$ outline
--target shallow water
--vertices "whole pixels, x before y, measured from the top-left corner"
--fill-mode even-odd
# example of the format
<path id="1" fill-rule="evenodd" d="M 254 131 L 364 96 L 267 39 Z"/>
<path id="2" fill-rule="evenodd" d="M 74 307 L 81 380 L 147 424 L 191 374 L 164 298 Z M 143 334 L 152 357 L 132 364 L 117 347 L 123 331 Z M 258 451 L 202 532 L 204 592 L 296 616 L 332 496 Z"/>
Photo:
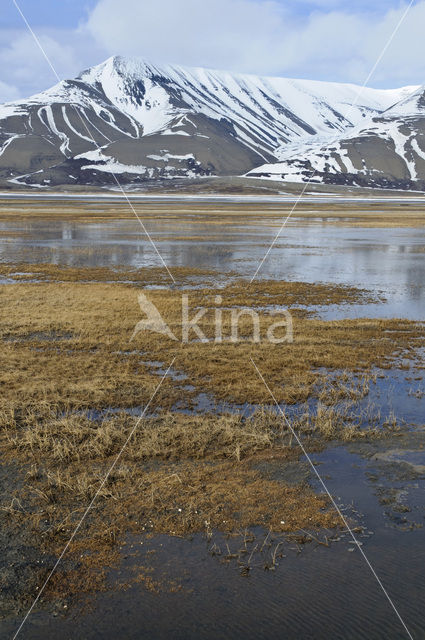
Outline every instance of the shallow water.
<path id="1" fill-rule="evenodd" d="M 225 564 L 208 553 L 208 542 L 198 535 L 192 541 L 162 537 L 147 542 L 134 537 L 124 550 L 120 578 L 126 579 L 135 563 L 153 565 L 159 576 L 165 573 L 182 583 L 182 592 L 153 594 L 140 587 L 95 596 L 92 611 L 56 618 L 42 611 L 32 614 L 19 637 L 31 639 L 78 638 L 90 639 L 153 638 L 160 640 L 259 639 L 396 639 L 408 636 L 357 548 L 354 552 L 347 536 L 329 549 L 309 544 L 300 555 L 289 546 L 274 573 L 256 567 L 249 577 L 242 577 L 234 564 Z M 423 606 L 425 551 L 425 474 L 420 471 L 425 462 L 420 430 L 410 435 L 418 440 L 403 447 L 402 440 L 389 443 L 339 446 L 312 456 L 331 493 L 344 507 L 352 503 L 362 515 L 357 518 L 374 534 L 361 539 L 363 549 L 416 640 L 425 637 Z M 386 304 L 319 309 L 325 317 L 398 316 L 424 320 L 425 230 L 352 228 L 322 223 L 307 224 L 294 218 L 282 233 L 259 275 L 312 282 L 332 282 L 363 287 L 386 295 Z M 136 221 L 88 223 L 38 219 L 0 222 L 0 260 L 4 262 L 47 262 L 81 266 L 126 265 L 142 268 L 160 264 L 156 253 Z M 266 217 L 258 224 L 236 222 L 220 226 L 202 221 L 149 220 L 145 223 L 168 265 L 216 269 L 224 284 L 224 273 L 232 271 L 251 277 L 279 228 Z M 423 423 L 423 380 L 416 380 L 414 371 L 393 371 L 385 382 L 378 378 L 367 400 L 379 406 L 384 417 L 392 411 L 409 424 Z M 411 511 L 402 513 L 382 501 L 392 492 L 398 492 Z M 195 400 L 195 412 L 217 409 L 214 399 L 202 394 Z M 14 635 L 18 620 L 0 621 L 0 635 Z M 236 408 L 249 414 L 252 407 L 241 406 Z M 161 363 L 150 363 L 162 375 Z M 157 550 L 147 558 L 147 548 Z M 284 471 L 276 465 L 276 475 Z"/>
<path id="2" fill-rule="evenodd" d="M 287 224 L 257 276 L 312 282 L 325 282 L 353 285 L 382 293 L 387 299 L 386 304 L 359 305 L 322 309 L 323 317 L 403 317 L 420 320 L 424 319 L 425 299 L 425 228 L 357 228 L 338 226 L 319 221 L 312 225 L 295 218 Z M 158 255 L 137 221 L 127 220 L 86 223 L 38 219 L 33 221 L 23 220 L 0 222 L 0 262 L 47 262 L 79 266 L 125 265 L 140 268 L 161 265 Z M 266 216 L 255 224 L 237 219 L 229 224 L 211 224 L 193 215 L 178 222 L 174 219 L 146 220 L 144 224 L 168 266 L 185 266 L 220 271 L 219 283 L 226 272 L 235 271 L 247 277 L 252 277 L 279 229 L 277 224 Z"/>
<path id="3" fill-rule="evenodd" d="M 260 562 L 247 577 L 242 577 L 235 563 L 225 564 L 220 556 L 212 557 L 208 552 L 213 542 L 226 552 L 226 541 L 217 536 L 209 543 L 201 535 L 189 540 L 161 536 L 149 541 L 134 536 L 123 550 L 123 562 L 118 576 L 122 581 L 130 576 L 134 567 L 147 563 L 155 568 L 154 577 L 165 573 L 183 586 L 182 592 L 152 594 L 137 586 L 123 591 L 96 596 L 94 610 L 64 618 L 54 618 L 42 612 L 34 613 L 28 621 L 20 637 L 33 640 L 58 638 L 113 639 L 118 638 L 153 638 L 160 640 L 287 638 L 327 640 L 331 638 L 377 640 L 384 638 L 391 640 L 408 637 L 391 606 L 364 559 L 346 535 L 329 548 L 307 544 L 299 555 L 294 544 L 286 544 L 282 549 L 284 555 L 275 571 L 265 571 Z M 348 505 L 353 502 L 359 514 L 350 513 L 373 534 L 358 535 L 362 548 L 415 639 L 425 637 L 425 622 L 422 603 L 425 584 L 425 530 L 410 523 L 423 524 L 425 476 L 396 480 L 398 475 L 377 464 L 369 457 L 339 446 L 312 457 L 339 505 Z M 399 517 L 390 504 L 383 505 L 379 500 L 385 490 L 403 488 L 403 504 L 408 504 L 412 511 Z M 9 620 L 0 624 L 3 633 L 12 633 L 17 623 Z M 235 551 L 241 542 L 228 539 L 230 550 Z"/>

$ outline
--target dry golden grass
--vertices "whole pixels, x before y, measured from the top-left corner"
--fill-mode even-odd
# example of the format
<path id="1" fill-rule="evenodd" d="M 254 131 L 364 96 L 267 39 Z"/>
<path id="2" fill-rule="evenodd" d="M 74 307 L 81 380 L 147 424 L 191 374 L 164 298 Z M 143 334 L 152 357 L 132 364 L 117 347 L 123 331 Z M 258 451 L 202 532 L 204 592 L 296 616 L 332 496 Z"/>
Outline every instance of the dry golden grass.
<path id="1" fill-rule="evenodd" d="M 321 379 L 320 368 L 356 372 L 395 365 L 399 357 L 415 359 L 417 348 L 424 345 L 423 324 L 401 320 L 355 320 L 323 321 L 314 317 L 304 317 L 304 312 L 297 310 L 302 299 L 314 305 L 362 298 L 363 292 L 298 283 L 257 282 L 254 288 L 239 282 L 221 290 L 223 313 L 223 336 L 230 336 L 230 312 L 225 308 L 242 306 L 246 291 L 246 302 L 259 312 L 263 336 L 276 318 L 266 311 L 270 304 L 288 307 L 293 313 L 294 342 L 276 345 L 266 342 L 252 344 L 252 320 L 245 316 L 240 321 L 241 342 L 200 343 L 192 333 L 189 344 L 181 344 L 156 333 L 140 331 L 130 343 L 135 326 L 142 317 L 137 301 L 138 289 L 128 284 L 59 282 L 10 285 L 1 288 L 0 336 L 3 340 L 0 379 L 4 390 L 0 406 L 19 396 L 21 403 L 46 400 L 67 405 L 96 408 L 141 406 L 147 402 L 159 380 L 150 362 L 159 360 L 166 368 L 175 356 L 174 370 L 186 374 L 185 386 L 191 384 L 194 390 L 181 392 L 181 383 L 167 377 L 154 404 L 170 409 L 178 399 L 189 404 L 198 392 L 209 392 L 218 399 L 241 403 L 270 404 L 270 396 L 250 363 L 251 356 L 264 374 L 278 401 L 300 402 L 317 393 L 317 384 Z M 181 300 L 178 290 L 160 289 L 146 291 L 147 296 L 156 305 L 176 336 L 181 336 Z M 214 339 L 214 317 L 215 291 L 208 288 L 188 291 L 192 316 L 200 305 L 209 311 L 199 324 L 207 337 Z M 86 279 L 93 277 L 91 270 L 87 269 Z"/>
<path id="2" fill-rule="evenodd" d="M 250 343 L 251 326 L 248 317 L 240 322 L 240 335 L 246 339 L 236 344 L 190 342 L 184 345 L 150 332 L 141 332 L 130 342 L 135 325 L 141 318 L 137 296 L 148 281 L 164 285 L 158 270 L 139 272 L 121 270 L 115 280 L 108 269 L 68 269 L 54 266 L 30 265 L 27 270 L 41 274 L 46 281 L 36 283 L 22 282 L 0 288 L 0 324 L 1 354 L 0 445 L 4 457 L 24 465 L 20 488 L 2 504 L 7 526 L 32 527 L 35 543 L 52 553 L 59 553 L 135 424 L 135 417 L 122 410 L 131 407 L 144 408 L 161 379 L 157 361 L 166 368 L 175 356 L 174 371 L 186 374 L 186 379 L 167 376 L 149 410 L 158 414 L 143 418 L 119 461 L 100 492 L 94 508 L 69 550 L 71 595 L 85 575 L 86 584 L 99 589 L 104 579 L 103 566 L 117 561 L 115 545 L 127 531 L 183 535 L 195 532 L 233 532 L 257 525 L 281 533 L 336 526 L 339 520 L 323 495 L 315 495 L 308 486 L 291 487 L 258 470 L 258 462 L 271 459 L 296 460 L 299 454 L 279 415 L 262 410 L 246 421 L 237 415 L 188 415 L 175 412 L 177 403 L 190 408 L 198 393 L 210 393 L 213 398 L 242 403 L 271 405 L 270 396 L 249 362 L 252 356 L 280 402 L 297 403 L 315 396 L 319 401 L 317 410 L 301 412 L 291 421 L 310 449 L 326 439 L 346 440 L 377 435 L 373 425 L 364 430 L 364 419 L 329 405 L 335 401 L 354 402 L 366 396 L 372 377 L 352 378 L 356 373 L 366 373 L 375 366 L 390 367 L 402 356 L 413 360 L 424 341 L 421 324 L 400 320 L 360 320 L 328 322 L 306 315 L 299 305 L 318 305 L 367 300 L 369 293 L 353 289 L 280 282 L 256 282 L 255 287 L 239 280 L 221 289 L 224 335 L 230 335 L 228 307 L 253 306 L 260 315 L 263 333 L 276 319 L 267 310 L 271 304 L 291 308 L 294 315 L 294 344 Z M 177 336 L 181 333 L 181 302 L 179 290 L 164 288 L 144 291 L 156 305 Z M 215 291 L 209 286 L 188 291 L 192 310 L 204 305 L 209 312 L 200 324 L 207 337 L 214 337 Z M 189 284 L 197 274 L 181 270 L 181 284 Z M 72 563 L 78 559 L 82 568 L 74 578 Z M 332 380 L 324 378 L 323 367 L 336 373 Z M 59 591 L 57 580 L 51 584 L 52 596 Z M 104 415 L 111 407 L 122 411 Z"/>
<path id="3" fill-rule="evenodd" d="M 6 525 L 33 531 L 33 543 L 47 554 L 59 554 L 91 500 L 98 496 L 78 536 L 71 544 L 61 571 L 48 586 L 45 598 L 76 597 L 105 588 L 106 567 L 116 566 L 120 560 L 116 544 L 122 541 L 126 533 L 184 535 L 203 531 L 209 538 L 215 530 L 233 534 L 258 525 L 277 533 L 337 527 L 340 523 L 324 495 L 316 495 L 307 485 L 289 486 L 254 468 L 257 462 L 267 458 L 297 459 L 299 452 L 290 446 L 287 430 L 276 415 L 261 413 L 246 421 L 239 416 L 191 416 L 169 413 L 142 420 L 105 484 L 101 483 L 134 426 L 135 418 L 125 414 L 111 416 L 101 420 L 92 420 L 80 413 L 64 414 L 44 404 L 21 416 L 16 412 L 2 416 L 1 443 L 4 459 L 23 463 L 27 471 L 24 481 L 11 502 L 2 506 Z M 154 584 L 147 580 L 147 589 Z"/>
<path id="4" fill-rule="evenodd" d="M 133 462 L 152 460 L 186 460 L 234 459 L 238 461 L 258 451 L 273 448 L 285 448 L 287 444 L 287 430 L 280 418 L 274 414 L 260 412 L 245 421 L 237 414 L 209 415 L 192 415 L 167 412 L 155 417 L 146 417 L 141 420 L 133 437 L 126 448 L 125 459 Z M 10 450 L 29 451 L 38 463 L 48 455 L 55 463 L 82 462 L 89 460 L 101 460 L 118 453 L 134 426 L 136 418 L 124 412 L 94 419 L 85 413 L 77 412 L 62 413 L 58 408 L 55 413 L 52 407 L 45 407 L 27 413 L 23 418 L 4 416 L 0 425 L 5 431 Z"/>
<path id="5" fill-rule="evenodd" d="M 286 203 L 283 199 L 281 203 L 230 203 L 187 202 L 181 203 L 153 202 L 144 204 L 136 201 L 133 204 L 139 218 L 145 221 L 162 220 L 169 222 L 177 219 L 181 224 L 182 216 L 192 224 L 231 225 L 243 220 L 244 225 L 256 227 L 263 224 L 266 219 L 268 225 L 279 227 L 292 209 L 294 203 Z M 423 227 L 425 223 L 425 214 L 417 203 L 372 202 L 368 203 L 340 202 L 336 199 L 332 202 L 310 202 L 306 199 L 298 204 L 290 224 L 306 225 L 331 224 L 353 227 L 387 228 L 392 227 Z M 33 201 L 23 200 L 0 200 L 0 219 L 7 220 L 17 218 L 78 220 L 78 222 L 108 221 L 120 219 L 135 219 L 134 214 L 125 202 L 96 202 L 84 201 L 84 195 L 79 202 L 38 200 L 35 207 Z"/>
<path id="6" fill-rule="evenodd" d="M 12 279 L 16 282 L 54 282 L 63 283 L 67 282 L 80 283 L 96 282 L 133 284 L 139 286 L 170 286 L 170 278 L 163 267 L 154 267 L 143 269 L 133 269 L 126 267 L 74 267 L 58 265 L 51 263 L 36 263 L 21 262 L 17 263 L 0 263 L 0 276 Z M 188 267 L 173 267 L 173 276 L 176 281 L 176 285 L 191 284 L 193 280 L 203 279 L 204 283 L 217 276 L 216 272 Z M 90 249 L 83 249 L 80 251 L 90 251 Z"/>

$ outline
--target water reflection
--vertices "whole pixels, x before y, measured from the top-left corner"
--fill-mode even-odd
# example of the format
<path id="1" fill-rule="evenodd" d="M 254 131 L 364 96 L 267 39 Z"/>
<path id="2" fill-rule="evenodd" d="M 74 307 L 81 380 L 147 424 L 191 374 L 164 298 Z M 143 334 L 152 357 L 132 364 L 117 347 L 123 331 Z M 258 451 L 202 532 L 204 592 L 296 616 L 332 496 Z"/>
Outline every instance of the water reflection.
<path id="1" fill-rule="evenodd" d="M 330 282 L 355 285 L 381 292 L 388 298 L 387 304 L 369 307 L 368 312 L 376 315 L 395 316 L 424 319 L 425 229 L 397 228 L 380 229 L 343 227 L 325 223 L 305 225 L 295 218 L 285 229 L 264 264 L 259 276 L 316 282 Z M 160 265 L 159 258 L 138 222 L 133 220 L 93 223 L 38 219 L 33 221 L 19 220 L 0 222 L 0 260 L 4 262 L 48 262 L 78 266 L 125 265 L 141 268 Z M 255 271 L 277 231 L 276 221 L 264 216 L 256 224 L 251 220 L 243 224 L 239 218 L 225 224 L 211 224 L 191 213 L 182 220 L 170 219 L 149 220 L 144 223 L 169 267 L 186 266 L 217 270 L 223 272 L 235 271 L 250 277 Z"/>

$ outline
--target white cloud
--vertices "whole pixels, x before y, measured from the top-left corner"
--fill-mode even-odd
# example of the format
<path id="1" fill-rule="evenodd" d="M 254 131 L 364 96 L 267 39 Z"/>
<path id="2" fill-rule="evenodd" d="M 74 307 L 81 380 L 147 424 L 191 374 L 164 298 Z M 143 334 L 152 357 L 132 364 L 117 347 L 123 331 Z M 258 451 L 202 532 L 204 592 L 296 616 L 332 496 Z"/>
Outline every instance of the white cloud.
<path id="1" fill-rule="evenodd" d="M 85 27 L 99 45 L 111 54 L 138 55 L 157 61 L 222 68 L 255 73 L 284 74 L 314 78 L 363 82 L 407 6 L 405 1 L 396 10 L 389 8 L 379 15 L 356 11 L 355 5 L 344 11 L 332 10 L 340 2 L 320 2 L 322 9 L 302 18 L 289 8 L 291 3 L 284 5 L 272 1 L 248 0 L 216 0 L 206 3 L 195 0 L 100 0 L 91 13 Z M 425 45 L 421 29 L 425 22 L 425 1 L 421 0 L 412 9 L 381 65 L 374 81 L 382 84 L 421 82 L 424 77 Z M 328 11 L 323 11 L 324 3 Z"/>
<path id="2" fill-rule="evenodd" d="M 74 77 L 83 69 L 100 62 L 110 55 L 137 55 L 162 63 L 174 63 L 256 73 L 339 81 L 363 82 L 406 7 L 406 0 L 395 9 L 389 7 L 389 0 L 375 2 L 372 13 L 366 12 L 364 0 L 349 5 L 348 0 L 289 0 L 284 3 L 273 0 L 160 0 L 100 0 L 78 29 L 35 29 L 60 77 Z M 23 29 L 0 29 L 0 101 L 24 97 L 53 85 L 56 79 L 28 31 Z M 371 80 L 371 86 L 392 86 L 425 82 L 425 41 L 422 33 L 425 22 L 425 0 L 416 3 Z"/>
<path id="3" fill-rule="evenodd" d="M 20 31 L 14 34 L 8 45 L 0 50 L 0 66 L 5 72 L 9 71 L 8 77 L 21 86 L 31 85 L 35 75 L 41 84 L 51 85 L 55 80 L 54 76 L 43 55 L 35 43 L 31 34 L 25 31 Z M 60 38 L 56 39 L 49 35 L 43 34 L 39 38 L 43 48 L 56 67 L 60 75 L 73 70 L 75 65 L 75 53 L 73 47 L 62 42 Z"/>
<path id="4" fill-rule="evenodd" d="M 19 88 L 11 99 L 22 97 L 27 97 L 36 92 L 49 88 L 57 82 L 56 77 L 30 33 L 26 29 L 20 30 L 0 30 L 0 58 L 1 80 L 4 84 Z M 92 38 L 75 30 L 58 29 L 37 30 L 37 36 L 48 57 L 61 78 L 73 77 L 84 68 L 100 61 L 108 54 L 104 51 L 99 52 Z"/>
<path id="5" fill-rule="evenodd" d="M 283 19 L 282 5 L 272 1 L 232 0 L 215 0 L 211 2 L 201 2 L 197 0 L 145 0 L 141 3 L 136 0 L 126 0 L 118 3 L 114 0 L 100 0 L 90 15 L 87 25 L 88 30 L 99 44 L 110 52 L 125 55 L 140 55 L 162 62 L 174 62 L 191 65 L 229 67 L 235 64 L 244 69 L 260 70 L 256 60 L 260 54 L 260 67 L 264 63 L 266 43 L 274 32 L 278 33 Z"/>
<path id="6" fill-rule="evenodd" d="M 21 94 L 19 90 L 16 86 L 10 85 L 1 81 L 0 82 L 0 103 L 5 102 L 14 101 L 21 97 Z"/>

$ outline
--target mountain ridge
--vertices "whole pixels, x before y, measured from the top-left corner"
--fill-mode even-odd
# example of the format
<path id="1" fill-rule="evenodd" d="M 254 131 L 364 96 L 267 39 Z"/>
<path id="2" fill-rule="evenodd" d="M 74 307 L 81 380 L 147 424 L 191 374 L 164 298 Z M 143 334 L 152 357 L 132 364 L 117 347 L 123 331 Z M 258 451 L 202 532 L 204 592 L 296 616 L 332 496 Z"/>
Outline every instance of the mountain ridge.
<path id="1" fill-rule="evenodd" d="M 357 85 L 249 75 L 173 65 L 156 65 L 146 60 L 114 56 L 100 64 L 83 71 L 74 79 L 64 80 L 49 89 L 24 100 L 0 105 L 0 178 L 12 184 L 47 186 L 74 184 L 108 185 L 114 180 L 113 173 L 119 174 L 121 182 L 142 185 L 145 181 L 180 177 L 243 175 L 302 181 L 320 164 L 318 175 L 322 181 L 340 180 L 364 169 L 359 169 L 354 172 L 341 161 L 351 133 L 357 136 L 379 121 L 412 119 L 421 130 L 422 111 L 415 112 L 413 103 L 423 99 L 420 85 L 392 89 L 364 89 L 355 104 L 360 89 Z M 411 181 L 418 182 L 425 174 L 420 163 L 421 139 L 417 142 L 411 130 L 411 154 L 418 158 L 418 167 L 409 174 Z M 334 139 L 341 141 L 337 163 L 322 167 L 327 146 Z M 400 167 L 393 177 L 395 181 L 406 177 Z M 415 115 L 402 115 L 403 108 Z"/>

